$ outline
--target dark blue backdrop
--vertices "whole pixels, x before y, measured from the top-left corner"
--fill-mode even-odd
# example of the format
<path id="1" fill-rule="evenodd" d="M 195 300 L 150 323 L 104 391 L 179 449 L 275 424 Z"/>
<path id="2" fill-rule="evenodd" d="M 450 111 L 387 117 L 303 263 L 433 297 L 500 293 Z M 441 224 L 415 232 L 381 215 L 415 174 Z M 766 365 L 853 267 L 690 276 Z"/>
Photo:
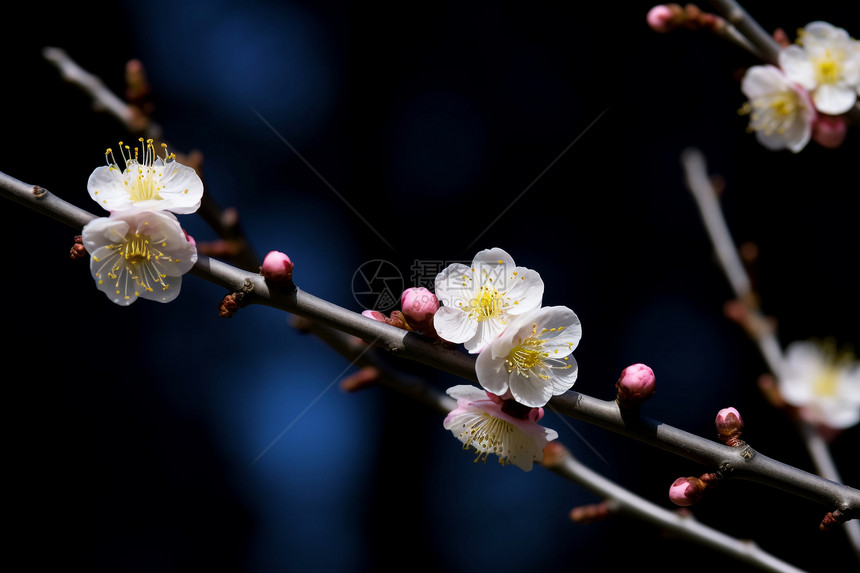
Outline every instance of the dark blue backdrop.
<path id="1" fill-rule="evenodd" d="M 155 115 L 174 151 L 202 150 L 207 191 L 221 205 L 235 207 L 259 256 L 274 248 L 291 254 L 299 287 L 359 312 L 351 280 L 365 261 L 387 260 L 410 282 L 414 261 L 468 261 L 478 250 L 498 245 L 545 278 L 545 304 L 570 306 L 583 322 L 578 391 L 609 400 L 621 368 L 644 361 L 656 371 L 659 391 L 644 413 L 700 435 L 712 436 L 715 412 L 731 404 L 742 411 L 751 445 L 788 463 L 811 470 L 808 457 L 786 418 L 768 407 L 754 385 L 764 367 L 753 345 L 720 312 L 731 293 L 714 261 L 694 204 L 683 185 L 679 153 L 697 145 L 728 183 L 723 202 L 736 239 L 761 246 L 757 278 L 766 311 L 778 317 L 782 341 L 828 335 L 858 345 L 857 132 L 835 152 L 810 146 L 798 156 L 764 151 L 744 129 L 736 71 L 757 62 L 741 50 L 703 33 L 654 34 L 643 24 L 648 2 L 583 6 L 545 2 L 447 2 L 385 7 L 354 3 L 253 1 L 18 8 L 8 18 L 2 59 L 4 132 L 0 170 L 95 212 L 84 185 L 105 149 L 128 136 L 114 119 L 90 109 L 89 100 L 39 57 L 43 45 L 58 46 L 121 93 L 125 61 L 140 57 L 154 86 Z M 115 307 L 93 287 L 86 265 L 67 260 L 74 231 L 6 201 L 5 318 L 6 451 L 14 551 L 35 569 L 72 565 L 92 571 L 380 571 L 388 568 L 443 571 L 590 571 L 630 562 L 680 572 L 704 564 L 744 568 L 727 558 L 623 517 L 588 526 L 569 522 L 568 509 L 598 499 L 539 467 L 529 474 L 491 462 L 477 464 L 441 426 L 441 417 L 380 389 L 347 396 L 332 382 L 355 369 L 319 341 L 296 333 L 278 310 L 248 307 L 227 321 L 216 315 L 222 289 L 188 276 L 178 299 L 167 306 L 141 300 L 128 308 Z M 809 570 L 853 562 L 843 536 L 818 533 L 821 507 L 760 486 L 731 481 L 693 509 L 698 518 Z M 665 508 L 671 481 L 706 469 L 551 412 L 544 420 L 584 462 Z M 767 27 L 794 29 L 821 18 L 860 34 L 860 19 L 837 2 L 790 10 L 754 1 L 745 5 Z M 855 428 L 834 442 L 834 454 L 848 484 L 860 485 Z M 461 382 L 416 364 L 401 365 L 442 389 Z M 198 217 L 181 219 L 199 242 L 215 238 Z"/>

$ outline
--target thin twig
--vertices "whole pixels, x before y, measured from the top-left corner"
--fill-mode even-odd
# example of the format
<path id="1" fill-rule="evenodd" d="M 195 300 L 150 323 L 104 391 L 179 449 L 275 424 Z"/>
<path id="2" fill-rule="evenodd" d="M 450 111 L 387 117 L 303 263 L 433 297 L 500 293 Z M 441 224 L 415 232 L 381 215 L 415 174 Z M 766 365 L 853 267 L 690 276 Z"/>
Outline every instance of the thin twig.
<path id="1" fill-rule="evenodd" d="M 749 447 L 733 448 L 646 418 L 631 419 L 623 415 L 615 401 L 605 401 L 572 391 L 552 398 L 549 404 L 559 413 L 602 427 L 714 468 L 720 468 L 727 478 L 735 477 L 756 482 L 807 498 L 839 512 L 846 519 L 855 519 L 860 513 L 860 491 L 768 458 Z M 247 293 L 243 300 L 247 304 L 261 304 L 277 308 L 353 335 L 390 351 L 397 356 L 421 362 L 476 383 L 475 357 L 437 343 L 419 334 L 406 331 L 361 315 L 307 293 L 298 288 L 278 288 L 270 286 L 261 275 L 242 270 L 210 257 L 200 256 L 191 273 L 229 290 Z M 0 172 L 0 194 L 46 214 L 51 214 L 63 222 L 78 229 L 94 218 L 91 213 L 68 204 L 45 190 L 40 199 L 33 199 L 33 189 L 42 189 L 22 182 Z"/>
<path id="2" fill-rule="evenodd" d="M 709 0 L 717 12 L 755 47 L 759 56 L 767 63 L 778 65 L 778 58 L 781 47 L 771 34 L 764 30 L 756 20 L 751 17 L 741 5 L 733 0 Z"/>
<path id="3" fill-rule="evenodd" d="M 589 468 L 576 459 L 569 451 L 560 444 L 552 441 L 544 451 L 545 455 L 544 466 L 567 479 L 610 501 L 614 511 L 658 526 L 666 531 L 728 555 L 766 571 L 781 573 L 790 573 L 803 571 L 763 551 L 755 542 L 734 538 L 697 521 L 691 514 L 685 514 L 665 509 L 642 498 L 620 486 Z"/>

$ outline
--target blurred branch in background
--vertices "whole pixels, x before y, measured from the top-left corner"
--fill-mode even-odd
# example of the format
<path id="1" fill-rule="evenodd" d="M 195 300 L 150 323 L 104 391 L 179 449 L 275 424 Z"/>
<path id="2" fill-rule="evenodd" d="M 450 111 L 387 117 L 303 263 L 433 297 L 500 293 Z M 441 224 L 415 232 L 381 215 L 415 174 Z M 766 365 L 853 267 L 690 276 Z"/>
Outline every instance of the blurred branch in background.
<path id="1" fill-rule="evenodd" d="M 774 321 L 770 320 L 762 314 L 759 305 L 760 294 L 755 292 L 722 213 L 717 192 L 708 171 L 704 155 L 698 149 L 688 149 L 683 152 L 681 159 L 687 185 L 697 203 L 719 263 L 734 291 L 738 308 L 729 313 L 744 329 L 757 346 L 778 386 L 779 379 L 786 375 L 787 364 L 773 325 Z M 816 467 L 817 473 L 827 479 L 841 484 L 841 478 L 822 433 L 822 427 L 811 423 L 800 416 L 794 414 L 792 417 Z M 846 523 L 846 531 L 856 554 L 860 559 L 860 521 L 853 520 Z M 770 393 L 779 391 L 772 382 L 767 389 Z"/>

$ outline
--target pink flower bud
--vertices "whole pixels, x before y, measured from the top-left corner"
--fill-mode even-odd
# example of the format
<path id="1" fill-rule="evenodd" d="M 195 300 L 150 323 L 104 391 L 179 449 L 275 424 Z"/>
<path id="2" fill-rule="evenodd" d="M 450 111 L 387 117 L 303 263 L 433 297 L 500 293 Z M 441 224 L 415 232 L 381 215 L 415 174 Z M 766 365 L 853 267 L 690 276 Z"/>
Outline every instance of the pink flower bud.
<path id="1" fill-rule="evenodd" d="M 364 310 L 361 314 L 367 317 L 380 322 L 387 322 L 388 318 L 382 313 L 378 311 L 372 310 Z"/>
<path id="2" fill-rule="evenodd" d="M 423 324 L 432 319 L 433 315 L 437 312 L 439 305 L 437 298 L 434 294 L 424 287 L 414 287 L 404 290 L 401 296 L 401 305 L 402 311 L 409 321 L 419 324 Z"/>
<path id="3" fill-rule="evenodd" d="M 674 504 L 684 507 L 689 506 L 697 502 L 703 497 L 707 484 L 699 478 L 693 477 L 684 477 L 675 480 L 669 490 L 669 498 Z"/>
<path id="4" fill-rule="evenodd" d="M 646 16 L 646 20 L 650 28 L 657 32 L 663 33 L 671 31 L 673 29 L 672 22 L 674 15 L 672 9 L 665 5 L 656 5 L 650 9 Z"/>
<path id="5" fill-rule="evenodd" d="M 293 264 L 287 255 L 278 251 L 271 251 L 266 256 L 261 267 L 261 273 L 265 279 L 277 283 L 292 283 Z"/>
<path id="6" fill-rule="evenodd" d="M 715 423 L 719 439 L 724 443 L 731 446 L 735 446 L 740 445 L 739 442 L 740 435 L 743 428 L 743 421 L 738 411 L 733 406 L 719 411 L 716 417 Z"/>
<path id="7" fill-rule="evenodd" d="M 812 139 L 825 148 L 837 148 L 842 144 L 847 134 L 847 125 L 844 116 L 831 116 L 819 114 L 813 125 Z"/>
<path id="8" fill-rule="evenodd" d="M 644 364 L 638 363 L 627 367 L 622 372 L 619 379 L 616 383 L 617 399 L 621 405 L 629 405 L 640 404 L 653 396 L 656 390 L 656 380 L 652 369 Z"/>
<path id="9" fill-rule="evenodd" d="M 538 408 L 533 408 L 529 415 L 529 419 L 534 422 L 538 422 L 544 417 L 545 413 L 544 408 L 540 407 Z"/>

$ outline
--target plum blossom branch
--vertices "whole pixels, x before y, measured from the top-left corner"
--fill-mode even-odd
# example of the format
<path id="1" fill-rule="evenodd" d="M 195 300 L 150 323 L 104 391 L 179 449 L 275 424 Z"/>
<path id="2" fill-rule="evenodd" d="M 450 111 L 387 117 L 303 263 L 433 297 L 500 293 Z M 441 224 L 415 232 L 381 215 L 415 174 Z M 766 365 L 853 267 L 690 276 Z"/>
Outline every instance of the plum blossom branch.
<path id="1" fill-rule="evenodd" d="M 794 573 L 800 570 L 764 551 L 753 542 L 734 538 L 697 521 L 691 514 L 666 509 L 641 497 L 594 471 L 579 461 L 562 445 L 556 440 L 548 444 L 544 451 L 544 458 L 541 465 L 565 479 L 606 500 L 612 512 L 650 523 L 678 536 L 726 554 L 743 562 L 754 565 L 763 570 L 784 573 Z M 344 357 L 360 367 L 374 369 L 374 377 L 372 383 L 407 396 L 444 415 L 456 406 L 455 401 L 422 379 L 414 379 L 394 370 L 372 352 L 364 352 L 366 347 L 364 342 L 340 331 L 296 316 L 291 324 L 300 331 L 312 333 Z"/>
<path id="2" fill-rule="evenodd" d="M 681 160 L 687 185 L 697 203 L 721 267 L 733 289 L 735 295 L 744 308 L 746 330 L 755 343 L 773 375 L 778 379 L 785 375 L 786 359 L 773 328 L 769 327 L 765 318 L 759 309 L 749 278 L 732 239 L 717 198 L 716 191 L 708 176 L 706 162 L 702 153 L 695 149 L 687 149 L 682 153 Z M 822 434 L 806 420 L 797 419 L 798 428 L 819 475 L 835 482 L 841 482 L 841 478 Z M 860 521 L 855 520 L 845 524 L 847 533 L 856 553 L 860 558 Z"/>
<path id="3" fill-rule="evenodd" d="M 754 451 L 751 447 L 733 448 L 646 418 L 631 416 L 622 411 L 615 400 L 605 401 L 570 390 L 561 395 L 554 396 L 548 404 L 559 413 L 602 427 L 711 467 L 719 468 L 728 477 L 745 479 L 780 489 L 822 504 L 839 512 L 841 519 L 852 519 L 860 515 L 860 491 L 784 464 Z M 477 383 L 474 358 L 414 332 L 409 332 L 364 316 L 319 298 L 296 287 L 270 286 L 260 274 L 242 270 L 216 259 L 201 255 L 190 273 L 230 290 L 244 292 L 243 304 L 260 304 L 277 308 L 353 335 L 390 351 L 396 356 L 420 362 Z M 78 229 L 94 218 L 92 214 L 69 204 L 36 186 L 25 183 L 0 172 L 0 194 Z M 34 197 L 34 189 L 39 190 L 41 199 Z"/>
<path id="4" fill-rule="evenodd" d="M 752 53 L 767 63 L 779 67 L 780 65 L 779 57 L 782 47 L 775 37 L 767 32 L 739 3 L 733 0 L 710 0 L 710 3 L 720 15 L 740 33 L 756 49 Z M 860 102 L 857 102 L 844 114 L 852 124 L 860 126 Z"/>
<path id="5" fill-rule="evenodd" d="M 124 100 L 107 88 L 101 79 L 83 68 L 60 47 L 45 47 L 42 52 L 43 57 L 58 69 L 63 79 L 92 97 L 93 108 L 108 113 L 120 121 L 129 133 L 142 134 L 145 139 L 152 139 L 156 146 L 162 141 L 163 128 L 151 118 L 147 110 Z M 242 229 L 235 209 L 222 209 L 208 192 L 202 196 L 198 214 L 215 232 L 222 241 L 198 244 L 198 249 L 204 253 L 228 257 L 244 269 L 256 268 L 259 263 Z M 127 67 L 128 93 L 149 93 L 150 88 L 145 79 L 141 62 L 132 60 Z M 203 156 L 199 151 L 193 151 L 180 158 L 182 162 L 194 168 L 202 179 Z"/>

